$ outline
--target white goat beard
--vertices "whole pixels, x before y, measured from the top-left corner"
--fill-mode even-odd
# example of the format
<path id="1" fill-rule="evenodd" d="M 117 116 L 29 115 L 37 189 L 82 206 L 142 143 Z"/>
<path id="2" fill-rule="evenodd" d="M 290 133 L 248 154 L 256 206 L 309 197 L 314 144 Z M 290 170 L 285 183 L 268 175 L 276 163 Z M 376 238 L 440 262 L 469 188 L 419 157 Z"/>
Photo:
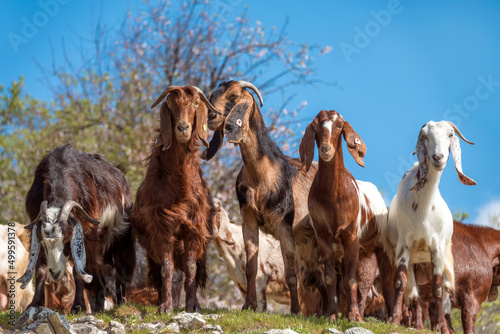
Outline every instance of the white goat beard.
<path id="1" fill-rule="evenodd" d="M 65 273 L 68 257 L 64 256 L 63 253 L 64 246 L 61 239 L 53 247 L 49 247 L 46 245 L 47 266 L 48 270 L 52 269 L 56 273 L 64 272 Z M 49 281 L 53 281 L 53 278 L 49 271 L 48 277 Z"/>

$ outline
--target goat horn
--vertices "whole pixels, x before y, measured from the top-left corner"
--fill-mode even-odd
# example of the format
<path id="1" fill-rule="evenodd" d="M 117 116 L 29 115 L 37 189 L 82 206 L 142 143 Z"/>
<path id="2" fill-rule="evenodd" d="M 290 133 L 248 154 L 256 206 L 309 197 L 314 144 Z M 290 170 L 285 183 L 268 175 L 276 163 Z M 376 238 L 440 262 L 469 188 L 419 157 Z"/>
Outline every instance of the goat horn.
<path id="1" fill-rule="evenodd" d="M 20 288 L 23 289 L 31 282 L 34 272 L 34 268 L 38 259 L 39 252 L 40 248 L 40 243 L 37 236 L 37 225 L 34 225 L 32 232 L 30 249 L 29 256 L 29 262 L 28 266 L 24 275 L 17 280 L 18 283 L 22 283 Z"/>
<path id="2" fill-rule="evenodd" d="M 166 88 L 152 105 L 151 108 L 152 109 L 158 105 L 168 94 L 168 90 L 173 87 L 176 87 L 174 86 L 170 86 Z"/>
<path id="3" fill-rule="evenodd" d="M 67 201 L 62 208 L 59 220 L 63 222 L 67 222 L 70 213 L 72 209 L 76 207 L 79 212 L 84 216 L 84 218 L 90 222 L 95 225 L 99 225 L 101 223 L 100 222 L 91 218 L 89 214 L 85 211 L 81 205 L 74 201 Z"/>
<path id="4" fill-rule="evenodd" d="M 453 128 L 456 134 L 463 140 L 467 143 L 473 145 L 474 145 L 474 143 L 467 140 L 462 134 L 456 125 L 450 121 L 447 121 Z"/>
<path id="5" fill-rule="evenodd" d="M 214 112 L 219 115 L 222 116 L 223 114 L 214 107 L 209 101 L 201 89 L 196 86 L 192 86 L 199 94 L 200 97 L 207 107 Z"/>
<path id="6" fill-rule="evenodd" d="M 32 229 L 35 224 L 37 223 L 40 218 L 42 218 L 43 221 L 47 221 L 46 211 L 47 209 L 47 201 L 43 201 L 41 204 L 39 213 L 38 214 L 36 218 L 29 224 L 24 227 L 26 229 Z"/>
<path id="7" fill-rule="evenodd" d="M 90 283 L 93 277 L 85 272 L 86 260 L 86 254 L 84 242 L 83 230 L 81 224 L 77 223 L 74 228 L 73 235 L 71 242 L 71 250 L 74 263 L 74 268 L 79 275 L 85 283 Z"/>
<path id="8" fill-rule="evenodd" d="M 260 107 L 263 107 L 263 100 L 261 94 L 257 88 L 251 83 L 246 81 L 239 81 L 239 82 L 243 89 L 244 88 L 248 88 L 254 91 L 257 95 L 259 99 L 260 103 Z"/>

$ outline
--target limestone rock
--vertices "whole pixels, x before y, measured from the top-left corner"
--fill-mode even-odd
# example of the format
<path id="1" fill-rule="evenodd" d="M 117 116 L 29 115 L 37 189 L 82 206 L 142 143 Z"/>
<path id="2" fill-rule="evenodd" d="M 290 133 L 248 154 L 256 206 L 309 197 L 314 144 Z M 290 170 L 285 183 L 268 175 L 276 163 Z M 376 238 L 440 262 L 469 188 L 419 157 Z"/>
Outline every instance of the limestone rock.
<path id="1" fill-rule="evenodd" d="M 205 325 L 206 323 L 201 314 L 197 313 L 188 313 L 183 311 L 172 318 L 173 320 L 179 324 L 181 328 L 191 330 L 198 329 Z"/>
<path id="2" fill-rule="evenodd" d="M 108 334 L 124 334 L 126 333 L 125 326 L 119 322 L 115 321 L 110 321 L 109 327 L 107 329 Z"/>
<path id="3" fill-rule="evenodd" d="M 354 327 L 347 329 L 345 332 L 345 334 L 374 334 L 373 332 L 367 329 L 359 327 Z"/>
<path id="4" fill-rule="evenodd" d="M 135 328 L 133 329 L 139 330 L 143 329 L 147 330 L 152 333 L 158 333 L 167 327 L 166 326 L 163 322 L 157 321 L 155 321 L 151 323 L 143 323 L 133 327 Z"/>
<path id="5" fill-rule="evenodd" d="M 50 324 L 54 330 L 57 334 L 70 334 L 74 333 L 71 328 L 65 317 L 56 313 L 54 313 L 47 318 Z"/>
<path id="6" fill-rule="evenodd" d="M 263 333 L 266 334 L 298 334 L 298 333 L 290 329 L 272 329 L 265 332 Z"/>
<path id="7" fill-rule="evenodd" d="M 222 318 L 222 316 L 218 314 L 208 314 L 206 315 L 202 315 L 202 318 L 205 320 L 217 320 L 221 318 Z"/>
<path id="8" fill-rule="evenodd" d="M 173 322 L 167 325 L 166 324 L 165 331 L 168 333 L 179 333 L 180 331 L 180 325 L 175 322 Z"/>
<path id="9" fill-rule="evenodd" d="M 326 330 L 326 333 L 337 334 L 344 334 L 344 333 L 338 330 L 333 328 L 329 328 L 327 332 Z"/>
<path id="10" fill-rule="evenodd" d="M 19 318 L 16 323 L 16 327 L 18 328 L 25 327 L 31 324 L 36 321 L 44 321 L 48 317 L 51 315 L 56 313 L 56 312 L 47 308 L 43 307 L 31 307 L 23 313 Z"/>
<path id="11" fill-rule="evenodd" d="M 90 323 L 85 323 L 79 322 L 72 325 L 73 331 L 77 334 L 107 334 L 106 332 L 101 330 L 95 325 Z"/>
<path id="12" fill-rule="evenodd" d="M 206 325 L 202 327 L 202 329 L 203 331 L 208 332 L 211 334 L 223 334 L 223 331 L 220 325 Z"/>

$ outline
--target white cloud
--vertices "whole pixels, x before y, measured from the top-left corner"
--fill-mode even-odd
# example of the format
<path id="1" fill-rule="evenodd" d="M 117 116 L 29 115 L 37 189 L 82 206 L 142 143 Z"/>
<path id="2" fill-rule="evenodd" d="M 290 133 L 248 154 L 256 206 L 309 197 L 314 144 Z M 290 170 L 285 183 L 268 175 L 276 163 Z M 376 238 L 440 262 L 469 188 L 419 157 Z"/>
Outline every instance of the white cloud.
<path id="1" fill-rule="evenodd" d="M 492 224 L 490 220 L 495 215 L 500 215 L 500 199 L 495 199 L 482 206 L 478 209 L 478 215 L 476 219 L 473 223 L 473 224 L 486 226 L 491 226 Z M 495 228 L 500 228 L 497 226 L 495 226 Z"/>

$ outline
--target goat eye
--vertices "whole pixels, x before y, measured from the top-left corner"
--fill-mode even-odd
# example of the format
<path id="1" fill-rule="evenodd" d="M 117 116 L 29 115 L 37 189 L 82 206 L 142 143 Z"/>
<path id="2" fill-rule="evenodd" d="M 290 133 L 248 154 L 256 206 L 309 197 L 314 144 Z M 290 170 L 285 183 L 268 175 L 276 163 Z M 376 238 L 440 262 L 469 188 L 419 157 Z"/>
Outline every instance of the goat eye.
<path id="1" fill-rule="evenodd" d="M 453 137 L 453 133 L 449 135 L 449 138 L 452 138 Z"/>

